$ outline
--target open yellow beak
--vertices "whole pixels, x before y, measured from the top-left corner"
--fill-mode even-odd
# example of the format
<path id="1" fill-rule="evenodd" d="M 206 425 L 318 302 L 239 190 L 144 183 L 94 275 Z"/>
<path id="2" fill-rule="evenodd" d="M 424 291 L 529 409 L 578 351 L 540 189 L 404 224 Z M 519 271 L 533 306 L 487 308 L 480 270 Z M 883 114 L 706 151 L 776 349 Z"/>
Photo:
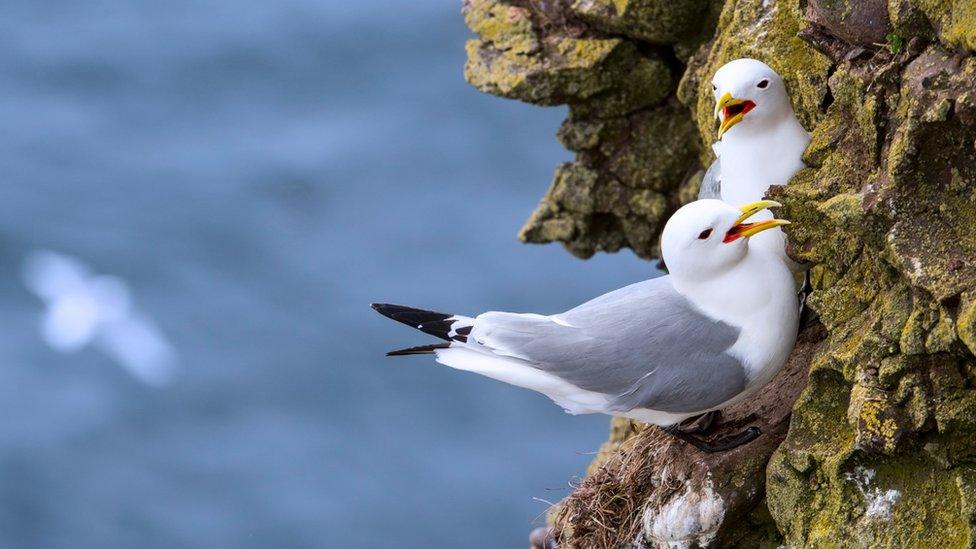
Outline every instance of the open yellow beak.
<path id="1" fill-rule="evenodd" d="M 734 98 L 730 92 L 726 92 L 719 99 L 716 104 L 715 113 L 715 117 L 720 120 L 718 135 L 719 140 L 732 127 L 742 121 L 746 113 L 750 110 L 755 107 L 755 103 L 749 100 L 745 100 Z"/>
<path id="2" fill-rule="evenodd" d="M 725 94 L 721 96 L 717 102 L 715 107 L 714 114 L 715 118 L 721 120 L 720 116 L 724 108 L 730 101 L 734 101 L 735 99 L 730 92 L 726 92 Z"/>
<path id="3" fill-rule="evenodd" d="M 742 213 L 735 221 L 723 240 L 726 243 L 731 242 L 740 238 L 747 238 L 766 230 L 781 226 L 790 224 L 789 221 L 782 219 L 773 219 L 752 223 L 744 222 L 749 218 L 764 209 L 783 206 L 780 203 L 769 200 L 761 200 L 744 205 L 739 208 Z"/>

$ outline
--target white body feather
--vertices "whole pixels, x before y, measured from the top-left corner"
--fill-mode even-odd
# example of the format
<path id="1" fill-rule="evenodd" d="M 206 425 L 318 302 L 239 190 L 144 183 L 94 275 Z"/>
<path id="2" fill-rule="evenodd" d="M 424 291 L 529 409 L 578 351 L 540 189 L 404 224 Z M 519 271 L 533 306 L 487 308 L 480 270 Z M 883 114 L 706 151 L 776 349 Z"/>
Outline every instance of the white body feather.
<path id="1" fill-rule="evenodd" d="M 784 365 L 795 342 L 799 312 L 792 273 L 780 257 L 781 251 L 751 244 L 750 234 L 777 226 L 771 223 L 743 228 L 741 214 L 753 215 L 755 204 L 738 209 L 719 200 L 701 200 L 685 206 L 672 216 L 662 234 L 662 252 L 673 274 L 620 288 L 556 316 L 487 312 L 473 318 L 386 304 L 374 304 L 374 308 L 388 317 L 441 338 L 448 343 L 404 349 L 390 354 L 436 353 L 437 362 L 545 394 L 571 414 L 604 413 L 667 426 L 702 413 L 723 408 L 756 392 Z"/>
<path id="2" fill-rule="evenodd" d="M 704 412 L 722 408 L 746 398 L 768 382 L 785 363 L 793 346 L 798 323 L 798 311 L 792 274 L 770 249 L 752 249 L 742 261 L 719 278 L 701 282 L 675 282 L 676 289 L 709 316 L 741 329 L 740 335 L 729 352 L 744 364 L 751 380 L 745 391 L 720 405 L 685 413 L 676 413 L 640 408 L 627 411 L 615 411 L 610 408 L 611 399 L 608 395 L 582 389 L 557 376 L 532 366 L 521 357 L 504 355 L 476 341 L 478 318 L 454 317 L 462 325 L 475 326 L 467 343 L 453 343 L 449 348 L 436 350 L 437 361 L 452 368 L 474 372 L 496 380 L 542 393 L 572 414 L 601 413 L 626 417 L 663 426 L 671 425 Z M 523 316 L 543 318 L 563 326 L 567 323 L 556 315 L 547 317 L 531 314 Z"/>

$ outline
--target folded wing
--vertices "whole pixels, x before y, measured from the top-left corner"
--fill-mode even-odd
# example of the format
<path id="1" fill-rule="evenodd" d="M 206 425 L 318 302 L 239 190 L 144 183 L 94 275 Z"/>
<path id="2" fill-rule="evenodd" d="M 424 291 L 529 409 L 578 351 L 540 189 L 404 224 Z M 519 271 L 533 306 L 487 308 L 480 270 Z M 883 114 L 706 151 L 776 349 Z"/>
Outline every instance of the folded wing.
<path id="1" fill-rule="evenodd" d="M 495 312 L 485 313 L 476 317 L 468 345 L 477 346 L 493 355 L 521 361 L 534 368 L 553 375 L 586 391 L 608 395 L 610 411 L 625 411 L 640 408 L 676 413 L 703 411 L 722 404 L 742 391 L 747 381 L 744 366 L 727 352 L 740 335 L 737 328 L 707 316 L 673 288 L 669 277 L 660 277 L 611 292 L 560 315 L 549 316 Z"/>
<path id="2" fill-rule="evenodd" d="M 704 175 L 700 188 L 698 196 L 698 200 L 707 199 L 721 199 L 721 166 L 720 159 L 716 158 Z"/>

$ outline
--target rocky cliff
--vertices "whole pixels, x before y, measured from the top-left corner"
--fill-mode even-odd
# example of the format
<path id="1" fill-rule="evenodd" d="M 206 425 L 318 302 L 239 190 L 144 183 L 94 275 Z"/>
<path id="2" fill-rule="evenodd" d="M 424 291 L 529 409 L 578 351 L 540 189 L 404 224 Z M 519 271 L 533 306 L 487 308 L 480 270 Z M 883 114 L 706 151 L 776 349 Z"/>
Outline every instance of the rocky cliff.
<path id="1" fill-rule="evenodd" d="M 519 235 L 526 242 L 559 242 L 578 257 L 629 247 L 642 257 L 657 257 L 660 228 L 673 210 L 694 197 L 715 136 L 709 77 L 721 64 L 741 56 L 762 59 L 784 76 L 799 118 L 814 137 L 804 159 L 809 167 L 769 194 L 785 205 L 779 214 L 795 223 L 787 228 L 795 258 L 813 263 L 814 291 L 808 303 L 820 318 L 806 327 L 788 367 L 760 397 L 726 412 L 721 429 L 759 422 L 767 436 L 728 454 L 705 456 L 660 435 L 656 429 L 615 419 L 610 439 L 575 492 L 550 513 L 559 547 L 661 546 L 824 547 L 976 547 L 976 49 L 976 0 L 509 0 L 465 0 L 462 13 L 477 37 L 469 42 L 466 78 L 481 91 L 542 105 L 568 104 L 569 116 L 556 137 L 577 156 L 574 161 L 557 167 L 553 184 Z"/>

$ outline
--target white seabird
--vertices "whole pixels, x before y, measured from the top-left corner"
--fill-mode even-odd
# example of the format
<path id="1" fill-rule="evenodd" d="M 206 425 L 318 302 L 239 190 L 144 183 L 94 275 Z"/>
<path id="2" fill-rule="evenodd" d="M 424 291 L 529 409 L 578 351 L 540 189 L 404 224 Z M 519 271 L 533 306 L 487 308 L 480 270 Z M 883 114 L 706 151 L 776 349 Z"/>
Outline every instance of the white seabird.
<path id="1" fill-rule="evenodd" d="M 48 250 L 37 250 L 28 255 L 24 262 L 22 275 L 25 286 L 45 304 L 40 330 L 43 339 L 51 348 L 63 353 L 74 353 L 92 344 L 120 364 L 139 380 L 151 385 L 160 386 L 168 384 L 174 379 L 178 363 L 176 351 L 153 321 L 135 307 L 129 287 L 122 279 L 113 276 L 96 275 L 78 259 Z"/>
<path id="2" fill-rule="evenodd" d="M 715 115 L 719 122 L 719 141 L 712 146 L 717 157 L 706 173 L 699 194 L 699 198 L 716 198 L 731 204 L 740 204 L 763 199 L 771 185 L 785 185 L 793 175 L 806 166 L 800 158 L 810 142 L 810 135 L 799 122 L 794 112 L 783 79 L 764 62 L 746 58 L 732 61 L 724 65 L 716 72 L 712 81 L 713 94 L 716 102 Z M 777 229 L 755 239 L 755 244 L 776 248 L 785 259 L 785 234 Z M 757 219 L 770 219 L 772 214 L 762 213 Z M 794 270 L 799 266 L 789 262 Z"/>
<path id="3" fill-rule="evenodd" d="M 778 203 L 761 200 L 736 208 L 717 200 L 701 200 L 682 207 L 670 218 L 662 234 L 662 252 L 671 274 L 618 289 L 558 315 L 487 312 L 473 318 L 386 304 L 372 304 L 379 313 L 447 341 L 394 351 L 387 355 L 435 354 L 438 362 L 543 393 L 572 414 L 603 413 L 653 423 L 706 451 L 724 450 L 747 442 L 759 435 L 757 427 L 709 444 L 675 428 L 683 420 L 722 408 L 749 396 L 770 380 L 785 363 L 793 347 L 797 333 L 798 311 L 793 277 L 787 266 L 771 249 L 749 246 L 750 237 L 789 222 L 775 218 L 751 223 L 745 220 Z"/>

